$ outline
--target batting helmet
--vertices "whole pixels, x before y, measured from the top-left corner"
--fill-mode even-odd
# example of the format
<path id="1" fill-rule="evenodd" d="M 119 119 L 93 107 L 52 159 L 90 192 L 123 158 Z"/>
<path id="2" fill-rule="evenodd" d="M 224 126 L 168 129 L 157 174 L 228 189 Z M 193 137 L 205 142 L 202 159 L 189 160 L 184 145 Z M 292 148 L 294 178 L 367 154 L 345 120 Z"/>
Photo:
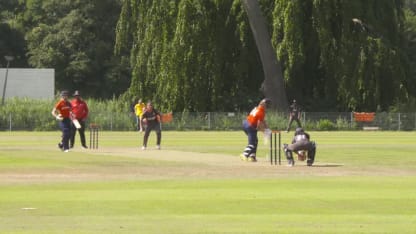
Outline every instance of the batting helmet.
<path id="1" fill-rule="evenodd" d="M 266 107 L 270 107 L 271 103 L 272 103 L 270 99 L 268 98 L 264 98 L 260 103 L 260 104 L 264 104 Z"/>

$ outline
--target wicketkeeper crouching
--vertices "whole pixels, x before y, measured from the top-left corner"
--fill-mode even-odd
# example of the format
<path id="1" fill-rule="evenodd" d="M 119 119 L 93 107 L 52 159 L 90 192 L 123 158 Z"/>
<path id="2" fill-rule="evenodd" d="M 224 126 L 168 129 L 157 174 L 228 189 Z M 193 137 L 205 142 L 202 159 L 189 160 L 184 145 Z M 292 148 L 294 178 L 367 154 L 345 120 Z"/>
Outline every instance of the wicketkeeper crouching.
<path id="1" fill-rule="evenodd" d="M 291 152 L 295 152 L 298 155 L 300 160 L 302 161 L 306 158 L 304 157 L 307 156 L 307 166 L 311 166 L 314 162 L 316 150 L 316 144 L 314 141 L 310 141 L 310 135 L 307 133 L 301 128 L 297 128 L 294 137 L 292 141 L 292 144 L 288 145 L 289 144 L 284 144 L 283 150 L 284 150 L 286 157 L 288 161 L 288 166 L 294 166 L 295 162 L 294 163 L 293 153 Z"/>

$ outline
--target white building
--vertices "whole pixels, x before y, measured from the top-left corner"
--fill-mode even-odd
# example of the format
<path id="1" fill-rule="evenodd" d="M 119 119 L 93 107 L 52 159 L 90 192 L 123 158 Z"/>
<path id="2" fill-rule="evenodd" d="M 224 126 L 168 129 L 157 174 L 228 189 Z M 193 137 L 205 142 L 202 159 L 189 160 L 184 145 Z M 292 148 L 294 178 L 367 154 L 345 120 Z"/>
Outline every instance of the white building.
<path id="1" fill-rule="evenodd" d="M 5 93 L 5 99 L 15 97 L 25 97 L 37 99 L 53 99 L 55 90 L 54 86 L 55 78 L 55 73 L 54 69 L 38 69 L 16 68 L 9 68 L 8 70 L 7 83 Z M 3 97 L 3 91 L 5 80 L 6 72 L 6 68 L 0 68 L 0 92 Z"/>

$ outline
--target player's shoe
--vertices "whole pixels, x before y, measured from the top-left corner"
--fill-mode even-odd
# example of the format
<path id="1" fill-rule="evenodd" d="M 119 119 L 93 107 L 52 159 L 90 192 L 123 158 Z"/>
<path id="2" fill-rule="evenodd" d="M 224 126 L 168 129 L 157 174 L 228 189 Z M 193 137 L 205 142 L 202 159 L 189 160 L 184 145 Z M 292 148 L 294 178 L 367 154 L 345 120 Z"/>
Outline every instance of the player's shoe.
<path id="1" fill-rule="evenodd" d="M 141 148 L 142 150 L 146 150 L 146 146 L 142 146 Z"/>
<path id="2" fill-rule="evenodd" d="M 248 158 L 248 161 L 251 162 L 257 162 L 256 155 L 255 153 L 251 153 Z"/>
<path id="3" fill-rule="evenodd" d="M 160 150 L 161 148 L 160 144 L 159 146 L 158 144 L 156 147 L 157 150 Z"/>
<path id="4" fill-rule="evenodd" d="M 248 157 L 243 154 L 240 154 L 240 157 L 242 161 L 248 161 Z"/>
<path id="5" fill-rule="evenodd" d="M 58 143 L 58 148 L 63 151 L 63 144 L 62 143 Z"/>
<path id="6" fill-rule="evenodd" d="M 287 166 L 289 167 L 293 167 L 295 164 L 294 160 L 292 159 L 293 160 L 289 160 Z"/>
<path id="7" fill-rule="evenodd" d="M 257 162 L 257 160 L 255 156 L 249 156 L 247 160 L 250 162 Z"/>
<path id="8" fill-rule="evenodd" d="M 66 150 L 62 151 L 66 153 L 69 152 L 69 149 L 65 149 Z"/>

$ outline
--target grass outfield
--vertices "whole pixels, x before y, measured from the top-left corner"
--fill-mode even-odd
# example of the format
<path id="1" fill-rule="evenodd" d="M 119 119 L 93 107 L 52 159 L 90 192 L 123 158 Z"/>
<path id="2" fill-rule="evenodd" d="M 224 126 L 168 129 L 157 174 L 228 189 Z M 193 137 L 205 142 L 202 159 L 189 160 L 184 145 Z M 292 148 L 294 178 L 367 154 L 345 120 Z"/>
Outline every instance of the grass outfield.
<path id="1" fill-rule="evenodd" d="M 313 167 L 306 167 L 304 162 L 298 162 L 292 169 L 283 165 L 271 165 L 267 155 L 269 150 L 260 134 L 258 163 L 241 162 L 238 157 L 247 140 L 242 132 L 163 132 L 162 151 L 152 148 L 156 138 L 153 132 L 149 141 L 149 149 L 145 151 L 138 150 L 143 136 L 136 132 L 100 132 L 100 148 L 96 150 L 84 150 L 80 148 L 78 135 L 75 149 L 68 153 L 60 152 L 56 146 L 60 132 L 0 132 L 0 233 L 416 233 L 416 132 L 311 132 L 311 136 L 318 144 L 316 163 Z M 293 133 L 282 133 L 282 142 L 290 142 Z"/>

